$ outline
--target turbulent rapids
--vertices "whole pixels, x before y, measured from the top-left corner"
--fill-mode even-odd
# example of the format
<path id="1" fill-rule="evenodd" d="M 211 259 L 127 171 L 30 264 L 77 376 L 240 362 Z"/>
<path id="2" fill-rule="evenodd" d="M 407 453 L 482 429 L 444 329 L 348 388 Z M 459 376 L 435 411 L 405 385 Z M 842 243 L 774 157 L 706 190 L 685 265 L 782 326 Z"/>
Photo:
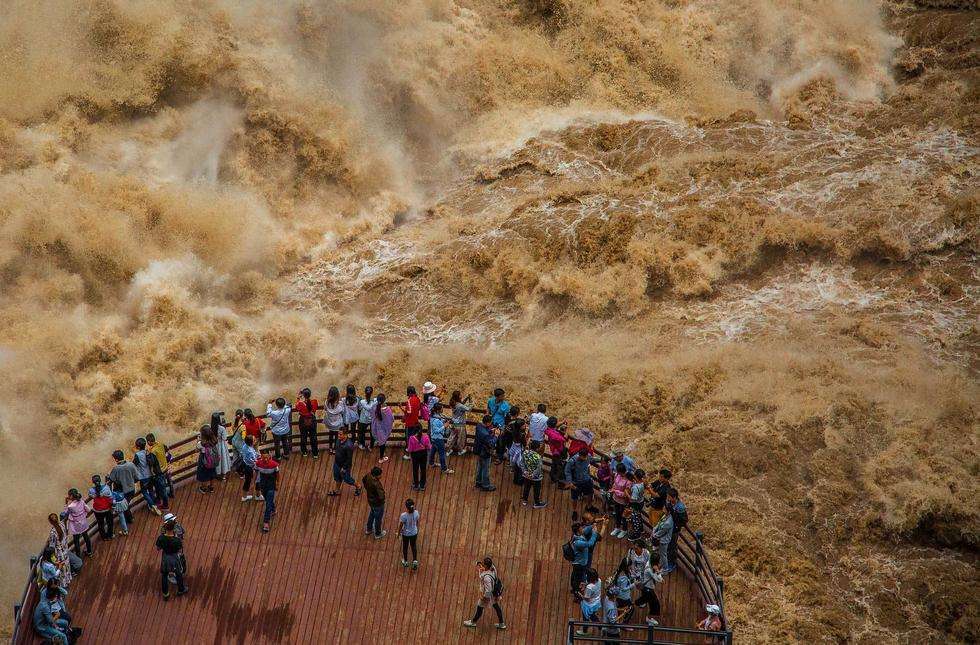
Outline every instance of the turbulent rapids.
<path id="1" fill-rule="evenodd" d="M 529 395 L 598 432 L 600 446 L 627 446 L 644 461 L 673 468 L 726 583 L 728 617 L 744 642 L 971 642 L 980 631 L 977 585 L 980 330 L 978 52 L 979 15 L 971 2 L 744 0 L 467 0 L 228 2 L 9 2 L 0 9 L 0 361 L 0 481 L 10 493 L 0 502 L 3 590 L 10 605 L 46 519 L 37 513 L 106 465 L 109 452 L 150 428 L 182 437 L 227 402 L 264 400 L 304 385 L 437 383 L 473 393 L 499 386 Z"/>

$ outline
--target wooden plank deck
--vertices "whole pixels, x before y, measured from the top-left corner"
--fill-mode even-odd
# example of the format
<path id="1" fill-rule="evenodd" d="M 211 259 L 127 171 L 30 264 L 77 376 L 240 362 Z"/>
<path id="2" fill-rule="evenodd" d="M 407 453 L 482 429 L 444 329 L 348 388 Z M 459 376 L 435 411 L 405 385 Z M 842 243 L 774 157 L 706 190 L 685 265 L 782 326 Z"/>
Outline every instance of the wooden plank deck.
<path id="1" fill-rule="evenodd" d="M 172 506 L 186 530 L 189 595 L 163 602 L 160 591 L 159 556 L 153 545 L 161 520 L 141 508 L 129 536 L 100 544 L 70 589 L 69 607 L 84 634 L 81 642 L 200 643 L 329 642 L 359 643 L 440 641 L 448 643 L 564 643 L 566 622 L 580 614 L 568 591 L 569 564 L 562 559 L 559 547 L 568 537 L 572 507 L 568 496 L 545 481 L 543 495 L 549 506 L 538 511 L 520 505 L 520 488 L 511 484 L 509 467 L 494 466 L 491 474 L 498 491 L 486 494 L 473 488 L 475 457 L 453 458 L 456 473 L 449 476 L 431 468 L 426 492 L 412 493 L 410 466 L 394 447 L 382 478 L 387 491 L 385 527 L 390 533 L 379 542 L 365 535 L 367 500 L 346 486 L 338 499 L 325 496 L 331 482 L 331 456 L 324 454 L 318 462 L 295 455 L 283 466 L 272 533 L 260 533 L 262 503 L 241 503 L 240 481 L 234 475 L 211 495 L 198 494 L 193 482 L 179 488 Z M 472 615 L 478 595 L 474 562 L 491 554 L 506 588 L 501 602 L 509 629 L 497 632 L 492 610 L 474 631 L 460 625 Z M 692 628 L 702 610 L 696 588 L 678 568 L 658 590 L 664 607 L 663 624 Z M 421 514 L 419 571 L 401 568 L 397 518 L 407 497 L 413 497 Z M 607 537 L 597 546 L 595 562 L 602 577 L 610 575 L 628 547 L 625 542 Z M 375 464 L 375 457 L 356 451 L 355 479 Z M 23 643 L 34 639 L 30 629 L 23 632 Z"/>

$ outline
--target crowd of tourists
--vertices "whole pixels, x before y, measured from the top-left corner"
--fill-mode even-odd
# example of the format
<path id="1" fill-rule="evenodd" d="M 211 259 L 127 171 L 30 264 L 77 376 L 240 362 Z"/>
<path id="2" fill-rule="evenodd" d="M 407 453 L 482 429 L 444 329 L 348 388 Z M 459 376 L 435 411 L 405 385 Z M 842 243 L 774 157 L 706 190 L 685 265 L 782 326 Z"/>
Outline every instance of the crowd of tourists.
<path id="1" fill-rule="evenodd" d="M 407 387 L 405 402 L 396 406 L 405 429 L 401 458 L 411 462 L 412 489 L 421 495 L 428 485 L 427 469 L 437 467 L 446 475 L 454 474 L 454 460 L 472 451 L 475 457 L 473 484 L 481 492 L 495 491 L 491 476 L 493 466 L 503 466 L 514 485 L 520 487 L 522 504 L 533 509 L 545 508 L 545 457 L 550 458 L 549 480 L 555 495 L 569 490 L 574 508 L 570 538 L 560 549 L 571 566 L 569 590 L 580 607 L 583 622 L 600 623 L 603 636 L 617 637 L 618 626 L 638 619 L 642 611 L 647 625 L 659 625 L 662 608 L 656 589 L 676 567 L 678 535 L 688 522 L 687 510 L 667 468 L 650 476 L 621 450 L 605 456 L 595 451 L 593 433 L 585 428 L 570 429 L 541 403 L 528 416 L 509 402 L 504 389 L 495 388 L 471 433 L 466 420 L 475 408 L 471 397 L 454 390 L 443 403 L 444 394 L 434 383 L 426 382 L 419 393 L 414 386 Z M 214 483 L 238 476 L 242 502 L 262 502 L 261 532 L 270 532 L 276 512 L 276 493 L 279 471 L 295 455 L 319 460 L 323 451 L 331 456 L 333 485 L 327 494 L 335 497 L 346 484 L 356 497 L 365 493 L 368 511 L 364 533 L 383 540 L 386 496 L 381 480 L 383 465 L 398 454 L 388 450 L 396 413 L 385 394 L 348 385 L 342 395 L 338 387 L 330 387 L 323 404 L 305 387 L 292 403 L 281 397 L 269 401 L 265 410 L 239 409 L 230 421 L 219 411 L 199 431 L 195 477 L 199 494 L 214 493 Z M 41 595 L 33 618 L 38 633 L 52 642 L 72 643 L 82 631 L 72 623 L 65 601 L 71 580 L 82 566 L 82 555 L 93 556 L 88 514 L 91 510 L 101 540 L 127 535 L 133 516 L 129 506 L 139 494 L 150 512 L 164 517 L 155 545 L 161 556 L 161 592 L 169 601 L 171 585 L 179 597 L 189 590 L 185 583 L 184 530 L 169 507 L 174 494 L 171 451 L 151 433 L 136 439 L 128 457 L 122 449 L 112 452 L 113 466 L 105 476 L 92 475 L 87 501 L 78 489 L 69 489 L 62 514 L 49 516 L 50 538 L 37 569 Z M 500 602 L 504 587 L 490 556 L 477 561 L 479 599 L 474 616 L 462 624 L 475 629 L 485 609 L 494 608 L 497 629 L 506 629 Z M 401 541 L 401 567 L 418 569 L 421 516 L 414 499 L 406 499 L 396 529 Z M 606 579 L 593 567 L 594 553 L 603 536 L 623 541 L 624 556 Z M 377 463 L 357 481 L 353 473 L 355 452 L 374 452 Z M 721 608 L 708 604 L 700 629 L 721 630 Z M 294 441 L 292 414 L 297 414 L 298 443 Z"/>

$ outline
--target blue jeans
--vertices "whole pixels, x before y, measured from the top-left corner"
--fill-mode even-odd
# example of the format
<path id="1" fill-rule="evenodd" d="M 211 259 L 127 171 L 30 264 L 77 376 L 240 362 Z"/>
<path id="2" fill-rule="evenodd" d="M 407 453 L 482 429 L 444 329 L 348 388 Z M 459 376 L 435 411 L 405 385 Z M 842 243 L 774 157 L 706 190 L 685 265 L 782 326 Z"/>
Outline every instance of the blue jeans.
<path id="1" fill-rule="evenodd" d="M 69 622 L 64 619 L 59 619 L 55 621 L 58 628 L 47 626 L 37 626 L 36 631 L 44 638 L 56 643 L 68 645 L 68 639 L 65 633 L 69 627 Z"/>
<path id="2" fill-rule="evenodd" d="M 152 492 L 151 487 L 152 478 L 139 479 L 141 495 L 149 508 L 156 505 Z"/>
<path id="3" fill-rule="evenodd" d="M 265 507 L 263 519 L 264 523 L 269 523 L 271 521 L 272 515 L 275 511 L 275 489 L 268 489 L 270 490 L 261 491 L 265 499 Z"/>
<path id="4" fill-rule="evenodd" d="M 485 488 L 489 487 L 491 485 L 489 473 L 491 457 L 487 457 L 479 456 L 477 460 L 476 481 L 476 485 Z"/>
<path id="5" fill-rule="evenodd" d="M 336 484 L 345 483 L 352 486 L 356 486 L 356 483 L 353 478 L 349 469 L 341 467 L 335 462 L 333 465 L 333 475 L 334 481 L 338 483 Z"/>
<path id="6" fill-rule="evenodd" d="M 370 505 L 366 529 L 368 532 L 372 532 L 376 536 L 380 536 L 382 532 L 382 523 L 385 507 L 383 505 L 376 507 Z"/>
<path id="7" fill-rule="evenodd" d="M 165 473 L 151 477 L 152 486 L 155 491 L 155 496 L 159 501 L 161 506 L 167 507 L 168 503 L 168 483 Z"/>
<path id="8" fill-rule="evenodd" d="M 431 439 L 432 447 L 429 458 L 429 465 L 434 464 L 436 455 L 439 455 L 440 466 L 443 471 L 447 470 L 446 451 L 446 439 Z"/>

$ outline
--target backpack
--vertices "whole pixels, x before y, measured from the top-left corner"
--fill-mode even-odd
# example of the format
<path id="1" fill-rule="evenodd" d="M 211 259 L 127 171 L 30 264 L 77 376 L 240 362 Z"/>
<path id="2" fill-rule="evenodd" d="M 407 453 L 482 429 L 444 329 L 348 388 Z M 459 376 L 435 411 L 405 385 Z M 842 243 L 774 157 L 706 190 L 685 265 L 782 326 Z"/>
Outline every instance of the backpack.
<path id="1" fill-rule="evenodd" d="M 575 560 L 576 553 L 571 540 L 562 545 L 562 555 L 564 560 L 571 562 Z"/>
<path id="2" fill-rule="evenodd" d="M 162 469 L 159 460 L 155 454 L 151 452 L 147 452 L 146 455 L 147 466 L 148 466 L 151 475 L 157 476 L 162 474 Z"/>
<path id="3" fill-rule="evenodd" d="M 202 449 L 202 462 L 204 467 L 208 469 L 215 468 L 217 461 L 217 452 L 214 446 L 206 445 Z"/>
<path id="4" fill-rule="evenodd" d="M 494 577 L 492 589 L 492 594 L 494 598 L 498 598 L 502 595 L 504 587 L 502 581 L 496 574 Z"/>

